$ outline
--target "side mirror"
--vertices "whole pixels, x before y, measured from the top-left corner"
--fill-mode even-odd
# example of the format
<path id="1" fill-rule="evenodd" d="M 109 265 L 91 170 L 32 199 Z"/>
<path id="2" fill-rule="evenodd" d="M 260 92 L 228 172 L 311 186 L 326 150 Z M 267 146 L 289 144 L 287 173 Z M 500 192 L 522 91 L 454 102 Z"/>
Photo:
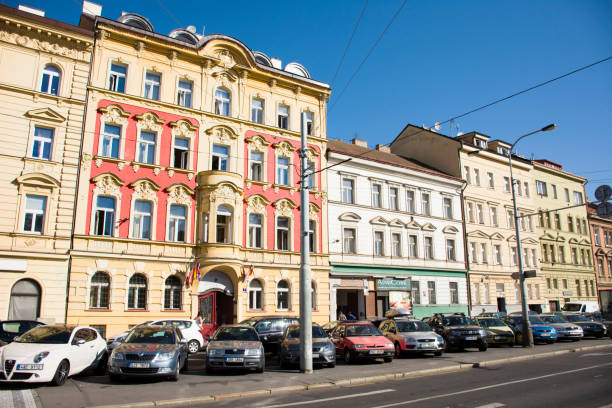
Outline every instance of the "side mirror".
<path id="1" fill-rule="evenodd" d="M 72 341 L 73 345 L 81 346 L 82 345 L 86 343 L 85 339 L 81 338 L 79 338 Z"/>

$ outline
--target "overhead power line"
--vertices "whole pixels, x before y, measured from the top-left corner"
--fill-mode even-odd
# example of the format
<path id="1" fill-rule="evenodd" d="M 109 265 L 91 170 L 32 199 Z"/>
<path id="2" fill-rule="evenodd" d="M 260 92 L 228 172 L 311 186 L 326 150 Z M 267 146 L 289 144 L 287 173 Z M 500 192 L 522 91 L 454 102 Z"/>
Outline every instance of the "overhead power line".
<path id="1" fill-rule="evenodd" d="M 184 27 L 178 19 L 174 17 L 174 15 L 162 4 L 161 0 L 157 0 L 157 2 L 160 6 L 174 21 L 179 27 Z"/>

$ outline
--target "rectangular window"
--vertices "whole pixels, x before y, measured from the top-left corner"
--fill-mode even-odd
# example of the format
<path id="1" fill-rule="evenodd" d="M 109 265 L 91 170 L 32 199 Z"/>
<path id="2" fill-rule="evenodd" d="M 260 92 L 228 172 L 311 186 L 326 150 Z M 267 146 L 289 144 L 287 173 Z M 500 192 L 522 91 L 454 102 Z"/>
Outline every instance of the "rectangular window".
<path id="1" fill-rule="evenodd" d="M 263 153 L 260 152 L 250 151 L 249 156 L 249 179 L 256 181 L 263 181 Z"/>
<path id="2" fill-rule="evenodd" d="M 314 189 L 314 181 L 315 163 L 313 162 L 307 162 L 307 167 L 305 173 L 305 175 L 304 186 L 309 189 Z"/>
<path id="3" fill-rule="evenodd" d="M 422 203 L 422 214 L 426 216 L 430 216 L 430 197 L 429 193 L 422 193 L 421 197 Z"/>
<path id="4" fill-rule="evenodd" d="M 345 203 L 353 204 L 354 202 L 354 180 L 353 180 L 349 178 L 343 178 L 342 181 L 342 202 Z"/>
<path id="5" fill-rule="evenodd" d="M 277 249 L 280 250 L 286 251 L 290 250 L 289 245 L 289 234 L 290 230 L 289 225 L 290 220 L 286 217 L 277 217 Z"/>
<path id="6" fill-rule="evenodd" d="M 115 208 L 115 199 L 111 197 L 97 196 L 96 205 L 94 229 L 94 235 L 105 236 L 113 236 Z"/>
<path id="7" fill-rule="evenodd" d="M 309 112 L 305 112 L 304 119 L 305 119 L 306 131 L 306 135 L 312 135 L 313 133 L 313 113 Z"/>
<path id="8" fill-rule="evenodd" d="M 434 259 L 433 246 L 433 238 L 431 237 L 425 237 L 424 239 L 424 243 L 425 259 Z"/>
<path id="9" fill-rule="evenodd" d="M 145 79 L 145 90 L 144 97 L 150 99 L 159 100 L 159 96 L 161 77 L 159 74 L 148 72 L 147 71 Z"/>
<path id="10" fill-rule="evenodd" d="M 593 229 L 595 245 L 597 246 L 601 246 L 601 242 L 599 229 L 598 227 L 594 227 Z"/>
<path id="11" fill-rule="evenodd" d="M 487 248 L 485 243 L 481 243 L 480 246 L 480 257 L 482 261 L 483 264 L 488 264 L 487 249 Z"/>
<path id="12" fill-rule="evenodd" d="M 547 196 L 547 186 L 545 182 L 537 180 L 536 183 L 536 190 L 538 195 L 543 196 Z"/>
<path id="13" fill-rule="evenodd" d="M 574 191 L 574 203 L 577 205 L 583 204 L 584 202 L 582 193 L 577 191 Z"/>
<path id="14" fill-rule="evenodd" d="M 414 191 L 410 190 L 407 190 L 406 195 L 407 193 L 407 200 L 406 211 L 410 213 L 414 213 L 415 212 Z"/>
<path id="15" fill-rule="evenodd" d="M 391 234 L 392 242 L 392 256 L 395 257 L 401 257 L 401 235 L 398 233 L 393 233 Z"/>
<path id="16" fill-rule="evenodd" d="M 456 260 L 455 245 L 455 240 L 453 239 L 447 239 L 446 242 L 446 246 L 447 260 L 452 260 L 452 261 Z"/>
<path id="17" fill-rule="evenodd" d="M 512 262 L 512 266 L 516 266 L 518 264 L 517 249 L 516 247 L 510 247 L 511 257 Z"/>
<path id="18" fill-rule="evenodd" d="M 248 244 L 249 248 L 253 248 L 262 249 L 262 216 L 259 214 L 250 214 L 248 219 L 249 223 L 248 228 Z"/>
<path id="19" fill-rule="evenodd" d="M 497 227 L 498 225 L 497 207 L 490 207 L 490 213 L 491 225 Z"/>
<path id="20" fill-rule="evenodd" d="M 499 245 L 494 245 L 493 247 L 493 251 L 494 261 L 495 265 L 500 265 L 502 264 L 501 251 L 501 246 Z"/>
<path id="21" fill-rule="evenodd" d="M 378 208 L 382 207 L 381 206 L 381 190 L 382 188 L 380 184 L 373 184 L 372 187 L 372 206 Z"/>
<path id="22" fill-rule="evenodd" d="M 228 171 L 229 149 L 227 146 L 213 145 L 212 157 L 211 168 L 212 170 L 223 171 Z"/>
<path id="23" fill-rule="evenodd" d="M 389 209 L 394 210 L 398 210 L 398 189 L 395 187 L 390 187 L 389 190 Z"/>
<path id="24" fill-rule="evenodd" d="M 277 173 L 276 184 L 280 185 L 289 186 L 289 158 L 281 157 L 277 157 Z"/>
<path id="25" fill-rule="evenodd" d="M 288 106 L 280 105 L 278 108 L 277 120 L 277 124 L 279 128 L 284 129 L 288 129 L 289 113 L 289 108 Z"/>
<path id="26" fill-rule="evenodd" d="M 570 193 L 568 188 L 564 188 L 565 195 L 565 199 L 569 204 L 570 200 Z"/>
<path id="27" fill-rule="evenodd" d="M 421 282 L 412 280 L 411 283 L 411 295 L 413 304 L 418 305 L 416 304 L 421 304 L 420 291 L 420 283 Z"/>
<path id="28" fill-rule="evenodd" d="M 104 128 L 102 138 L 102 150 L 100 154 L 102 156 L 113 158 L 119 158 L 119 151 L 121 132 L 121 127 L 114 125 L 104 124 Z"/>
<path id="29" fill-rule="evenodd" d="M 127 66 L 118 64 L 113 62 L 110 69 L 108 89 L 116 92 L 125 93 L 126 76 L 127 72 Z"/>
<path id="30" fill-rule="evenodd" d="M 53 141 L 54 131 L 53 129 L 46 128 L 35 126 L 33 140 L 32 150 L 31 157 L 33 158 L 45 160 L 50 160 L 51 156 L 51 150 Z"/>
<path id="31" fill-rule="evenodd" d="M 559 261 L 564 264 L 566 263 L 565 253 L 564 248 L 563 246 L 559 246 L 558 249 L 559 257 Z"/>
<path id="32" fill-rule="evenodd" d="M 515 191 L 518 196 L 522 196 L 522 192 L 521 187 L 520 189 L 521 184 L 520 180 L 516 180 L 515 178 L 514 182 L 515 187 L 516 191 Z"/>
<path id="33" fill-rule="evenodd" d="M 554 214 L 554 219 L 555 229 L 560 230 L 561 230 L 561 226 L 560 215 L 558 214 Z"/>
<path id="34" fill-rule="evenodd" d="M 467 221 L 470 223 L 474 223 L 474 207 L 473 203 L 469 202 L 468 202 L 466 207 L 467 215 Z"/>
<path id="35" fill-rule="evenodd" d="M 464 169 L 464 177 L 467 183 L 467 184 L 471 184 L 471 173 L 470 168 L 469 166 L 465 166 Z"/>
<path id="36" fill-rule="evenodd" d="M 524 192 L 526 197 L 530 197 L 529 187 L 528 182 L 524 182 Z M 519 187 L 520 189 L 520 186 Z"/>
<path id="37" fill-rule="evenodd" d="M 478 186 L 480 186 L 480 174 L 479 169 L 474 169 L 474 184 Z"/>
<path id="38" fill-rule="evenodd" d="M 457 282 L 449 282 L 450 298 L 450 303 L 453 304 L 459 304 L 458 284 Z"/>
<path id="39" fill-rule="evenodd" d="M 476 207 L 476 217 L 477 219 L 479 224 L 483 224 L 485 223 L 484 220 L 483 207 L 481 204 L 477 204 Z"/>
<path id="40" fill-rule="evenodd" d="M 352 228 L 343 228 L 343 253 L 356 254 L 356 230 Z"/>
<path id="41" fill-rule="evenodd" d="M 574 232 L 574 228 L 573 219 L 571 216 L 568 216 L 567 220 L 568 226 L 568 231 L 570 232 Z"/>
<path id="42" fill-rule="evenodd" d="M 581 286 L 580 284 L 580 280 L 576 279 L 575 282 L 577 296 L 582 296 Z"/>
<path id="43" fill-rule="evenodd" d="M 477 244 L 473 242 L 471 242 L 470 245 L 470 255 L 472 263 L 478 263 L 478 257 L 477 248 Z"/>
<path id="44" fill-rule="evenodd" d="M 188 139 L 176 137 L 174 141 L 174 146 L 173 150 L 174 160 L 173 167 L 181 169 L 188 169 L 189 147 L 189 141 Z"/>
<path id="45" fill-rule="evenodd" d="M 494 175 L 492 172 L 488 172 L 487 175 L 488 182 L 488 186 L 490 189 L 494 189 L 495 188 L 494 181 Z"/>
<path id="46" fill-rule="evenodd" d="M 436 286 L 435 281 L 428 281 L 428 292 L 429 304 L 435 304 L 437 303 L 436 294 Z"/>
<path id="47" fill-rule="evenodd" d="M 151 231 L 152 209 L 152 204 L 150 201 L 136 200 L 134 204 L 134 209 L 132 231 L 132 238 L 141 239 L 151 239 Z"/>
<path id="48" fill-rule="evenodd" d="M 514 223 L 514 219 L 513 212 L 510 210 L 508 210 L 507 213 L 507 218 L 508 228 L 514 228 L 515 224 Z"/>
<path id="49" fill-rule="evenodd" d="M 171 204 L 170 209 L 168 225 L 168 241 L 177 242 L 186 242 L 186 206 Z"/>
<path id="50" fill-rule="evenodd" d="M 256 123 L 263 124 L 264 112 L 264 100 L 255 98 L 251 100 L 251 121 Z"/>
<path id="51" fill-rule="evenodd" d="M 443 210 L 444 218 L 448 219 L 452 219 L 453 218 L 452 205 L 452 200 L 453 199 L 445 197 L 447 198 L 443 198 Z"/>
<path id="52" fill-rule="evenodd" d="M 409 235 L 408 238 L 408 257 L 412 258 L 416 258 L 418 256 L 417 245 L 417 236 L 415 235 Z"/>
<path id="53" fill-rule="evenodd" d="M 377 256 L 384 256 L 384 236 L 382 231 L 375 231 L 374 236 L 374 254 Z"/>
<path id="54" fill-rule="evenodd" d="M 310 253 L 316 253 L 316 222 L 312 220 L 309 220 L 308 229 L 308 240 Z"/>
<path id="55" fill-rule="evenodd" d="M 511 188 L 510 181 L 509 177 L 504 177 L 504 191 L 507 192 L 511 192 Z"/>
<path id="56" fill-rule="evenodd" d="M 23 226 L 23 231 L 29 233 L 35 233 L 42 234 L 46 208 L 46 197 L 42 196 L 26 195 L 26 199 Z"/>
<path id="57" fill-rule="evenodd" d="M 552 196 L 552 198 L 557 199 L 558 197 L 557 190 L 557 186 L 553 184 L 551 184 Z"/>
<path id="58" fill-rule="evenodd" d="M 577 248 L 571 248 L 572 259 L 572 263 L 575 265 L 578 265 L 578 259 Z"/>
<path id="59" fill-rule="evenodd" d="M 192 90 L 193 86 L 192 82 L 183 80 L 179 80 L 178 84 L 177 97 L 177 104 L 186 107 L 191 108 L 192 104 Z"/>
<path id="60" fill-rule="evenodd" d="M 231 96 L 229 91 L 225 89 L 221 88 L 216 88 L 214 96 L 214 113 L 218 115 L 226 116 L 230 116 L 230 110 Z"/>
<path id="61" fill-rule="evenodd" d="M 138 161 L 142 163 L 153 164 L 155 163 L 156 139 L 156 134 L 152 132 L 141 131 L 139 136 L 138 147 Z"/>

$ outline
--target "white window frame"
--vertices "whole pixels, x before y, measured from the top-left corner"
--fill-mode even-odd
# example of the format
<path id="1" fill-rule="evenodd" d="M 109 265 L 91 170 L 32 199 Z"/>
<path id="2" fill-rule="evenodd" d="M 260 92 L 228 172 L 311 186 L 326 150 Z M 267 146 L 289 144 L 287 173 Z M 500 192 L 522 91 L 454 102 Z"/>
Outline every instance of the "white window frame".
<path id="1" fill-rule="evenodd" d="M 357 254 L 357 228 L 351 227 L 343 227 L 343 235 L 342 248 L 342 252 L 348 254 Z M 352 231 L 352 236 L 347 236 L 347 230 Z"/>
<path id="2" fill-rule="evenodd" d="M 55 130 L 56 129 L 44 126 L 34 125 L 34 130 L 32 140 L 31 152 L 30 157 L 41 160 L 51 160 L 53 156 L 53 142 L 55 134 Z M 51 134 L 50 137 L 46 136 L 43 136 L 38 133 L 39 130 L 46 131 L 50 131 Z M 47 145 L 49 146 L 49 150 L 48 157 L 45 157 L 44 151 Z M 38 155 L 35 155 L 34 152 L 35 146 L 38 146 Z"/>
<path id="3" fill-rule="evenodd" d="M 373 252 L 374 256 L 385 256 L 385 248 L 384 231 L 380 230 L 375 230 L 373 233 Z"/>
<path id="4" fill-rule="evenodd" d="M 341 202 L 348 204 L 355 204 L 355 179 L 351 177 L 342 176 L 341 179 Z M 350 182 L 350 189 L 346 188 L 345 181 Z"/>
<path id="5" fill-rule="evenodd" d="M 446 257 L 448 261 L 455 261 L 457 260 L 457 256 L 456 241 L 454 238 L 446 238 L 445 243 L 446 241 Z"/>
<path id="6" fill-rule="evenodd" d="M 153 225 L 155 224 L 154 212 L 155 204 L 153 201 L 141 199 L 134 199 L 132 204 L 131 229 L 130 237 L 133 239 L 138 239 L 155 240 Z M 141 212 L 136 209 L 137 202 L 144 202 L 148 203 L 151 207 L 150 213 Z M 143 236 L 143 233 L 147 215 L 149 218 L 149 228 L 150 236 L 148 237 Z M 136 227 L 138 224 L 138 230 Z"/>
<path id="7" fill-rule="evenodd" d="M 187 242 L 187 226 L 188 212 L 189 208 L 187 206 L 179 204 L 174 204 L 170 203 L 168 206 L 168 228 L 167 226 L 168 235 L 167 240 L 171 242 Z M 182 207 L 185 211 L 185 215 L 183 217 L 174 215 L 172 215 L 172 206 Z M 183 221 L 183 231 L 184 239 L 179 241 L 179 237 L 180 227 L 181 221 Z M 172 230 L 174 230 L 174 234 L 170 234 Z"/>
<path id="8" fill-rule="evenodd" d="M 143 97 L 147 99 L 156 100 L 161 100 L 161 74 L 153 71 L 146 71 L 145 74 L 143 90 Z M 157 91 L 157 98 L 154 97 Z"/>
<path id="9" fill-rule="evenodd" d="M 117 62 L 111 62 L 109 68 L 108 85 L 108 89 L 113 92 L 124 93 L 126 92 L 127 81 L 128 65 Z M 114 66 L 119 67 L 125 68 L 125 73 L 119 72 L 113 70 Z M 123 80 L 123 90 L 118 90 L 119 86 L 121 80 Z"/>
<path id="10" fill-rule="evenodd" d="M 264 123 L 265 104 L 265 100 L 262 98 L 252 98 L 251 101 L 251 121 L 255 123 L 262 124 Z M 261 102 L 261 106 L 255 106 L 255 101 Z"/>
<path id="11" fill-rule="evenodd" d="M 33 234 L 44 235 L 46 230 L 47 213 L 49 201 L 49 197 L 45 195 L 35 194 L 26 194 L 25 197 L 23 209 L 22 226 L 21 231 L 28 234 Z M 28 198 L 43 198 L 43 209 L 28 209 Z M 28 231 L 25 227 L 25 222 L 28 215 L 31 215 L 31 226 Z M 41 217 L 40 224 L 41 227 L 39 232 L 36 229 L 36 222 L 39 217 Z"/>
<path id="12" fill-rule="evenodd" d="M 263 249 L 264 238 L 263 233 L 264 219 L 264 215 L 259 213 L 248 213 L 247 216 L 247 247 L 255 249 Z M 251 222 L 251 216 L 255 216 L 260 217 L 260 224 L 255 224 Z M 257 237 L 259 238 L 260 245 L 256 245 Z"/>
<path id="13" fill-rule="evenodd" d="M 177 105 L 189 108 L 192 108 L 193 104 L 193 90 L 194 82 L 186 79 L 179 79 L 177 83 Z"/>
<path id="14" fill-rule="evenodd" d="M 254 279 L 249 282 L 248 291 L 248 310 L 264 310 L 263 299 L 263 293 L 264 293 L 262 281 L 259 279 Z M 256 282 L 259 286 L 257 288 L 255 285 Z"/>
<path id="15" fill-rule="evenodd" d="M 61 81 L 62 73 L 61 69 L 57 66 L 52 64 L 48 64 L 44 66 L 41 76 L 41 81 L 40 92 L 51 95 L 59 96 L 61 88 Z M 57 88 L 56 92 L 53 92 L 53 82 L 57 77 Z M 47 88 L 43 90 L 43 85 L 45 80 L 45 76 L 48 76 L 47 83 Z"/>
<path id="16" fill-rule="evenodd" d="M 220 171 L 229 171 L 230 157 L 231 148 L 228 146 L 214 143 L 212 147 L 211 154 L 211 170 Z M 226 152 L 220 153 L 222 152 L 215 152 L 215 148 L 225 149 Z M 214 165 L 216 160 L 216 166 Z"/>
<path id="17" fill-rule="evenodd" d="M 402 256 L 402 252 L 401 233 L 397 232 L 392 232 L 391 235 L 391 256 L 394 257 L 400 257 Z"/>
<path id="18" fill-rule="evenodd" d="M 288 105 L 280 104 L 277 109 L 277 122 L 276 124 L 278 128 L 288 130 L 289 128 L 290 111 L 290 107 Z M 286 110 L 286 113 L 285 111 L 281 110 Z"/>
<path id="19" fill-rule="evenodd" d="M 291 237 L 292 231 L 292 217 L 282 216 L 277 216 L 275 220 L 275 249 L 278 251 L 292 251 L 292 241 Z M 279 241 L 279 232 L 283 231 L 286 234 L 287 248 L 280 248 Z M 287 227 L 279 227 L 279 219 L 283 218 L 287 220 Z"/>
<path id="20" fill-rule="evenodd" d="M 399 210 L 399 205 L 398 201 L 399 195 L 399 188 L 397 187 L 393 186 L 389 187 L 389 209 L 392 210 Z"/>
<path id="21" fill-rule="evenodd" d="M 291 309 L 291 286 L 288 280 L 280 280 L 276 286 L 276 311 L 287 311 Z M 281 302 L 280 293 L 286 293 L 287 299 L 287 307 L 282 307 Z M 280 288 L 281 282 L 285 282 L 288 286 L 285 288 Z"/>
<path id="22" fill-rule="evenodd" d="M 141 129 L 138 133 L 138 138 L 136 156 L 136 161 L 140 163 L 150 164 L 153 165 L 157 163 L 157 145 L 158 137 L 157 133 L 149 130 L 143 130 Z M 152 162 L 142 160 L 141 153 L 143 145 L 145 146 L 146 155 L 147 157 L 149 153 L 152 148 L 153 158 Z M 142 138 L 142 133 L 153 135 L 154 139 L 153 142 L 147 141 Z"/>
<path id="23" fill-rule="evenodd" d="M 190 149 L 191 151 L 191 139 L 187 137 L 180 137 L 176 136 L 178 137 L 173 137 L 172 152 L 172 157 L 171 168 L 175 168 L 179 169 L 188 170 L 190 169 L 191 154 Z M 176 161 L 177 150 L 181 152 L 181 162 L 185 162 L 186 166 L 184 167 L 175 167 Z M 177 146 L 177 140 L 187 140 L 187 147 L 186 149 L 181 146 Z M 185 156 L 185 160 L 182 159 Z"/>
<path id="24" fill-rule="evenodd" d="M 379 183 L 373 183 L 372 186 L 372 207 L 377 208 L 382 208 L 382 185 Z"/>
<path id="25" fill-rule="evenodd" d="M 434 244 L 434 242 L 433 237 L 429 236 L 425 236 L 424 239 L 424 258 L 427 259 L 435 259 Z"/>
<path id="26" fill-rule="evenodd" d="M 213 112 L 218 115 L 229 117 L 231 116 L 231 91 L 223 87 L 217 87 L 214 92 L 213 105 Z"/>
<path id="27" fill-rule="evenodd" d="M 421 195 L 421 203 L 422 215 L 427 216 L 431 216 L 431 194 L 428 192 L 422 192 Z M 427 199 L 424 198 L 427 197 Z"/>

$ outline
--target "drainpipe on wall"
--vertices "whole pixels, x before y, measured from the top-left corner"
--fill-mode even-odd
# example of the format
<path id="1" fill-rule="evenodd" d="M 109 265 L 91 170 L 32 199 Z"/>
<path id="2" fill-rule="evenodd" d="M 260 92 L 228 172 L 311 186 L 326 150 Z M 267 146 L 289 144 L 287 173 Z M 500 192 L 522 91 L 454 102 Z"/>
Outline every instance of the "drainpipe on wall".
<path id="1" fill-rule="evenodd" d="M 463 230 L 463 234 L 464 262 L 466 270 L 466 286 L 468 306 L 468 315 L 472 316 L 472 309 L 473 307 L 471 297 L 470 263 L 469 262 L 468 240 L 467 233 L 465 218 L 465 214 L 464 191 L 467 187 L 467 182 L 462 179 L 462 185 L 460 193 L 461 213 L 461 217 Z M 461 164 L 461 150 L 463 146 L 463 142 L 460 142 L 461 144 L 458 150 L 459 174 L 461 174 L 462 165 Z"/>

